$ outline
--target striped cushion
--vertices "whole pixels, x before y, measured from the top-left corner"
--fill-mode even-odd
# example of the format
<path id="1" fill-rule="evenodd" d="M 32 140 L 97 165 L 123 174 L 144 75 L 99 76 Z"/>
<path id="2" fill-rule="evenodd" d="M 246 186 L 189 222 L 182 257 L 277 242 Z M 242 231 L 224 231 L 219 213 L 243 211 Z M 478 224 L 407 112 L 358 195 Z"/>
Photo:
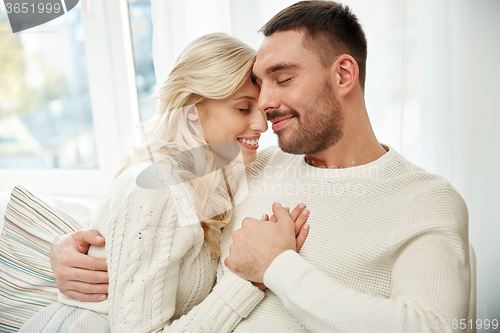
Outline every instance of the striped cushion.
<path id="1" fill-rule="evenodd" d="M 54 277 L 51 270 L 49 256 L 51 243 L 56 236 L 87 228 L 84 224 L 77 221 L 62 211 L 52 208 L 20 186 L 13 188 L 5 214 L 4 228 L 0 236 L 0 332 L 16 332 L 25 321 L 42 308 L 57 301 L 57 289 Z"/>

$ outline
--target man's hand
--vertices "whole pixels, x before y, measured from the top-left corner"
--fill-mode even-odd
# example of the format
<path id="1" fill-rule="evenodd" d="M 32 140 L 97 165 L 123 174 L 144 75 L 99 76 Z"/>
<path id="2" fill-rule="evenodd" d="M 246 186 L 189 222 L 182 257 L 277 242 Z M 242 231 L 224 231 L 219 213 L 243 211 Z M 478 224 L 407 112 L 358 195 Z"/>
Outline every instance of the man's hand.
<path id="1" fill-rule="evenodd" d="M 309 216 L 309 210 L 305 209 L 306 205 L 302 203 L 297 205 L 294 209 L 290 214 L 290 218 L 294 221 L 295 226 L 296 248 L 296 252 L 299 252 L 308 234 L 309 225 L 305 224 Z M 273 215 L 269 219 L 266 213 L 261 220 L 275 222 L 277 221 L 275 215 Z"/>
<path id="2" fill-rule="evenodd" d="M 274 214 L 269 221 L 265 221 L 249 218 L 245 218 L 242 223 L 242 227 L 233 233 L 233 242 L 230 248 L 230 255 L 225 261 L 226 266 L 232 271 L 241 277 L 250 281 L 258 283 L 262 283 L 264 273 L 274 259 L 283 252 L 290 249 L 298 251 L 303 243 L 308 230 L 302 226 L 310 213 L 306 210 L 297 206 L 289 216 L 288 210 L 276 202 L 272 208 Z M 298 223 L 294 222 L 293 216 L 300 218 Z"/>
<path id="3" fill-rule="evenodd" d="M 57 287 L 63 294 L 76 300 L 96 302 L 106 300 L 108 291 L 108 277 L 106 260 L 91 257 L 86 254 L 90 245 L 103 246 L 105 242 L 103 237 L 94 229 L 78 231 L 74 233 L 57 237 L 52 244 L 50 254 L 51 266 L 55 276 Z"/>

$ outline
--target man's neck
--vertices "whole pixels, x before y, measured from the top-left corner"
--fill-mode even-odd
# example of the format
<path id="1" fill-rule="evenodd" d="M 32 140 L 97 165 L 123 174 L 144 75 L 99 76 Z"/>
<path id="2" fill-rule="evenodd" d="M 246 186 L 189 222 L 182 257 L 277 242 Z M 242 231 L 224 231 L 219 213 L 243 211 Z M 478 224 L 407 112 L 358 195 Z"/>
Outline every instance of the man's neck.
<path id="1" fill-rule="evenodd" d="M 359 135 L 354 138 L 351 138 L 343 136 L 338 142 L 324 150 L 314 154 L 306 155 L 305 158 L 308 164 L 315 167 L 324 168 L 347 168 L 366 164 L 376 160 L 386 153 L 386 151 L 376 139 L 374 135 L 368 135 L 365 138 Z"/>
<path id="2" fill-rule="evenodd" d="M 347 168 L 366 164 L 376 160 L 386 153 L 386 151 L 377 140 L 370 122 L 362 94 L 358 97 L 354 93 L 344 97 L 341 101 L 343 117 L 342 132 L 343 134 L 339 140 L 335 143 L 321 151 L 314 154 L 306 154 L 305 158 L 308 163 L 314 167 L 327 168 Z"/>

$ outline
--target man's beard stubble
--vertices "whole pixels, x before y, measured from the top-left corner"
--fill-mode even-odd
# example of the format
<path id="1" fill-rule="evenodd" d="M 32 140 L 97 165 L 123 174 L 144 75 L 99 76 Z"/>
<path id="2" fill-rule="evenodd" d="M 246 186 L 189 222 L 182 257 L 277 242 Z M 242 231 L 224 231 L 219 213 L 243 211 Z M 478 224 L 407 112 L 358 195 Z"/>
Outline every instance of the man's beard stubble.
<path id="1" fill-rule="evenodd" d="M 269 120 L 291 115 L 295 117 L 298 123 L 298 128 L 295 132 L 290 133 L 287 140 L 282 138 L 283 134 L 279 129 L 276 133 L 278 136 L 278 145 L 283 151 L 292 154 L 314 154 L 323 150 L 333 145 L 341 139 L 342 135 L 342 120 L 343 120 L 341 108 L 333 92 L 329 82 L 325 81 L 323 88 L 311 101 L 316 101 L 310 108 L 306 109 L 300 114 L 295 110 L 291 110 L 283 112 L 279 111 L 270 112 L 267 116 Z"/>

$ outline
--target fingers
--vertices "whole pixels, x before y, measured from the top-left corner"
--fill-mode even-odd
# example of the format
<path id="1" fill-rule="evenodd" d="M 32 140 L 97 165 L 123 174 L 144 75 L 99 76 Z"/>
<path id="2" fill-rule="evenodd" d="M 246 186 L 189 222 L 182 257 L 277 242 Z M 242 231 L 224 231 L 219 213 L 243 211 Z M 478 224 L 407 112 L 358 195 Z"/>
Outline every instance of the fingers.
<path id="1" fill-rule="evenodd" d="M 272 206 L 272 209 L 278 223 L 282 222 L 285 223 L 293 222 L 293 221 L 290 217 L 288 212 L 288 208 L 282 207 L 280 203 L 275 202 Z"/>
<path id="2" fill-rule="evenodd" d="M 61 254 L 61 266 L 68 268 L 73 267 L 91 271 L 108 271 L 108 266 L 106 263 L 106 259 L 96 258 L 89 256 L 85 254 L 77 253 L 69 254 Z M 98 281 L 94 283 L 105 283 L 102 281 Z"/>
<path id="3" fill-rule="evenodd" d="M 294 208 L 290 214 L 290 218 L 294 221 L 296 220 L 300 213 L 306 206 L 304 203 L 300 203 Z"/>
<path id="4" fill-rule="evenodd" d="M 72 290 L 68 290 L 64 292 L 63 293 L 63 294 L 69 297 L 80 301 L 95 302 L 99 302 L 104 300 L 108 297 L 107 296 L 106 294 L 87 294 L 79 292 Z"/>
<path id="5" fill-rule="evenodd" d="M 65 268 L 58 269 L 58 270 L 54 272 L 57 282 L 59 289 L 63 290 L 70 289 L 69 285 L 74 282 L 78 282 L 92 284 L 108 284 L 108 273 L 104 271 L 91 271 L 86 269 L 74 268 Z M 89 293 L 89 291 L 85 289 L 84 293 Z M 93 293 L 100 293 L 98 290 Z"/>
<path id="6" fill-rule="evenodd" d="M 68 281 L 66 284 L 67 291 L 73 291 L 78 292 L 84 294 L 101 294 L 103 295 L 108 294 L 108 289 L 109 285 L 107 284 L 96 284 L 84 283 L 76 281 Z"/>
<path id="7" fill-rule="evenodd" d="M 107 284 L 109 280 L 108 279 L 108 273 L 104 271 L 91 271 L 84 269 L 75 269 L 74 276 L 72 280 L 93 284 Z M 94 292 L 91 293 L 97 293 L 98 291 Z"/>
<path id="8" fill-rule="evenodd" d="M 108 273 L 101 271 L 92 271 L 85 269 L 62 267 L 54 271 L 54 274 L 58 288 L 62 293 L 69 297 L 79 300 L 96 302 L 105 300 L 108 292 Z M 80 255 L 86 257 L 86 255 Z"/>
<path id="9" fill-rule="evenodd" d="M 296 250 L 298 253 L 307 237 L 309 230 L 309 225 L 307 224 L 303 224 L 303 225 L 300 229 L 298 234 L 296 238 Z"/>
<path id="10" fill-rule="evenodd" d="M 301 214 L 305 208 L 307 206 L 303 203 L 299 203 L 289 214 L 290 218 L 294 221 L 295 221 L 296 226 L 295 230 L 296 236 L 297 236 L 300 230 L 300 229 L 307 219 L 309 212 L 307 209 L 305 211 L 308 213 L 305 213 L 306 217 L 304 218 Z M 261 219 L 263 221 L 277 222 L 277 220 L 276 215 L 273 214 L 270 218 L 267 214 L 264 214 Z M 289 211 L 289 207 L 286 207 L 287 211 Z"/>
<path id="11" fill-rule="evenodd" d="M 296 219 L 294 220 L 295 226 L 295 234 L 297 237 L 299 233 L 301 229 L 301 228 L 307 220 L 309 216 L 310 211 L 306 208 L 305 208 L 301 210 Z"/>
<path id="12" fill-rule="evenodd" d="M 101 234 L 96 230 L 94 229 L 88 229 L 86 230 L 81 230 L 76 232 L 72 234 L 73 238 L 79 242 L 84 244 L 88 244 L 97 246 L 101 246 L 105 244 L 105 241 Z"/>
<path id="13" fill-rule="evenodd" d="M 61 292 L 69 297 L 84 301 L 100 301 L 104 300 L 108 289 L 108 282 L 107 265 L 105 259 L 91 257 L 85 254 L 87 252 L 90 245 L 95 245 L 100 246 L 104 245 L 104 240 L 96 230 L 82 230 L 71 234 L 57 237 L 52 244 L 50 257 L 52 270 L 53 270 L 57 286 Z"/>

